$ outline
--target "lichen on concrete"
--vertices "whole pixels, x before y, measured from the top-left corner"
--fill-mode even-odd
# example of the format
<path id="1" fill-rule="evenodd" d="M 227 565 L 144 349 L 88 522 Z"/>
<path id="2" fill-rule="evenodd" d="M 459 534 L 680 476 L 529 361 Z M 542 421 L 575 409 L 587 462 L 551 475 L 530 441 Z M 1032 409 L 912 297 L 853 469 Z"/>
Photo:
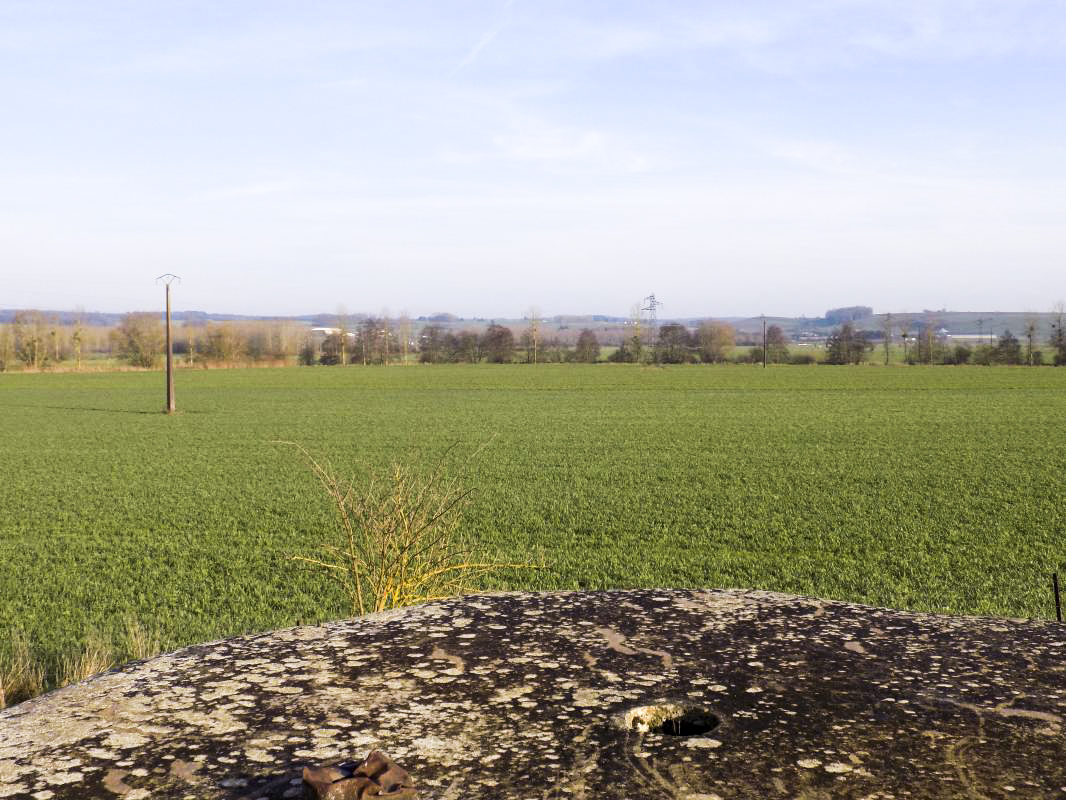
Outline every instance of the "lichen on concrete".
<path id="1" fill-rule="evenodd" d="M 479 595 L 344 621 L 204 644 L 128 666 L 0 712 L 0 798 L 213 798 L 231 800 L 300 797 L 302 769 L 356 760 L 381 749 L 412 775 L 423 800 L 486 798 L 804 798 L 1063 797 L 1066 790 L 1066 626 L 1054 623 L 920 615 L 755 591 L 644 590 Z M 656 714 L 640 716 L 656 724 L 633 724 L 635 709 L 696 709 L 716 720 L 712 730 L 682 737 L 662 732 Z"/>

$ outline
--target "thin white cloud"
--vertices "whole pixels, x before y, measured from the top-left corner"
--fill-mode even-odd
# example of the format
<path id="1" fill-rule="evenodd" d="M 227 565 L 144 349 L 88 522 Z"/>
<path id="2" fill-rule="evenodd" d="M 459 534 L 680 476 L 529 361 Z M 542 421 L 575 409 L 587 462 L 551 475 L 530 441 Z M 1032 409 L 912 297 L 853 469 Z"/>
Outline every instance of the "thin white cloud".
<path id="1" fill-rule="evenodd" d="M 570 173 L 612 175 L 645 173 L 665 169 L 671 162 L 665 155 L 645 150 L 626 142 L 623 137 L 604 129 L 573 126 L 525 117 L 511 120 L 507 126 L 487 138 L 485 148 L 480 150 L 448 151 L 441 156 L 444 163 L 462 165 L 493 164 L 527 164 L 538 168 Z"/>

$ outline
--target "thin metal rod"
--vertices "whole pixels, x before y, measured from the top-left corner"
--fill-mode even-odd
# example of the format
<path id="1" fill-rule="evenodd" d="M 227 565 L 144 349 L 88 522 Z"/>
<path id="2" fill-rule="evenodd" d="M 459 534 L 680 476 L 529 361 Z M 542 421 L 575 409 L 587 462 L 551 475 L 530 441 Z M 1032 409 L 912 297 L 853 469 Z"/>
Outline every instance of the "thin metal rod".
<path id="1" fill-rule="evenodd" d="M 1052 579 L 1057 621 L 1061 623 L 1063 620 L 1058 577 L 1057 573 L 1053 573 Z"/>

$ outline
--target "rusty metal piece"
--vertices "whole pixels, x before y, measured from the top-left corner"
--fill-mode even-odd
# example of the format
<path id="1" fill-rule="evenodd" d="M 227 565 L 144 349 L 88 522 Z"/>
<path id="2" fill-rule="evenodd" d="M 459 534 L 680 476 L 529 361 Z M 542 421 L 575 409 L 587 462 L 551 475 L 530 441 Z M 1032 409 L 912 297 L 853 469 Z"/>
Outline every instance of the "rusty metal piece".
<path id="1" fill-rule="evenodd" d="M 417 792 L 407 772 L 380 751 L 372 751 L 363 762 L 351 769 L 343 765 L 303 769 L 304 800 L 361 800 L 378 797 L 389 800 L 417 800 Z"/>

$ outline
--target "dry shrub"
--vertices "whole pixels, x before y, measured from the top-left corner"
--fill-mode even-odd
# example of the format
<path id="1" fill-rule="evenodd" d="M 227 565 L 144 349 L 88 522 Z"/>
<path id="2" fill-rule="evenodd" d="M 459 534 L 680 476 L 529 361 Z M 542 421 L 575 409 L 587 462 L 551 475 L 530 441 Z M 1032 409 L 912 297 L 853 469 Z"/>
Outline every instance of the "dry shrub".
<path id="1" fill-rule="evenodd" d="M 461 521 L 473 490 L 464 487 L 461 478 L 446 475 L 447 457 L 455 447 L 449 448 L 428 475 L 395 463 L 384 478 L 372 477 L 362 489 L 339 477 L 329 463 L 319 463 L 304 447 L 292 442 L 279 442 L 299 449 L 332 502 L 338 524 L 337 541 L 322 543 L 322 557 L 296 556 L 291 557 L 321 570 L 341 586 L 349 600 L 352 616 L 455 596 L 471 590 L 482 575 L 506 569 L 531 569 L 539 565 L 496 563 L 479 558 L 462 538 Z"/>
<path id="2" fill-rule="evenodd" d="M 12 634 L 8 651 L 0 653 L 0 709 L 38 695 L 43 691 L 44 681 L 43 672 L 31 654 L 28 641 L 22 632 L 17 631 Z"/>

